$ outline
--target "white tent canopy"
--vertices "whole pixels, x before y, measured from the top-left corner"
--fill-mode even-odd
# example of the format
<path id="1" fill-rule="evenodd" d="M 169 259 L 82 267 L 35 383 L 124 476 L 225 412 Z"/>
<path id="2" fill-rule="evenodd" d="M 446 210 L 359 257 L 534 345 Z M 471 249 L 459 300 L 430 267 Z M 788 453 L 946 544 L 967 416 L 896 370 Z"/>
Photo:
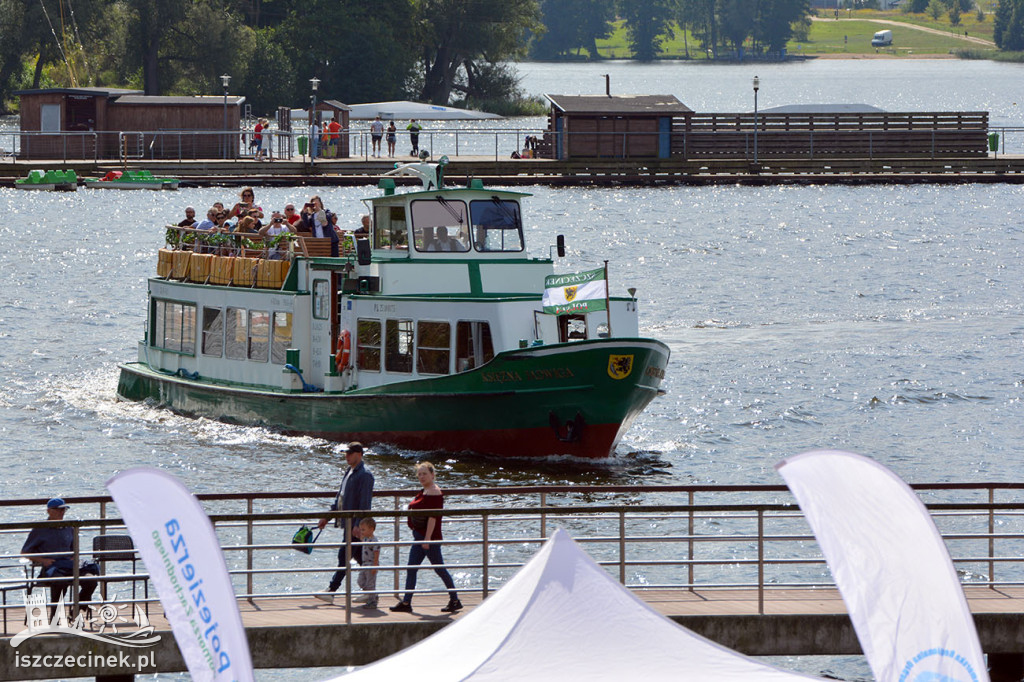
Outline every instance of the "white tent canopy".
<path id="1" fill-rule="evenodd" d="M 383 120 L 406 120 L 414 118 L 420 120 L 468 120 L 501 119 L 499 115 L 483 112 L 436 105 L 419 103 L 410 101 L 390 101 L 384 102 L 367 103 L 350 105 L 350 120 L 366 120 L 373 119 L 379 114 Z"/>
<path id="2" fill-rule="evenodd" d="M 774 668 L 715 644 L 658 614 L 617 582 L 576 545 L 566 532 L 559 529 L 535 556 L 506 585 L 471 612 L 418 644 L 337 680 L 350 681 L 416 678 L 421 681 L 490 680 L 501 682 L 511 679 L 564 681 L 568 679 L 727 682 L 735 680 L 777 682 L 818 679 Z"/>

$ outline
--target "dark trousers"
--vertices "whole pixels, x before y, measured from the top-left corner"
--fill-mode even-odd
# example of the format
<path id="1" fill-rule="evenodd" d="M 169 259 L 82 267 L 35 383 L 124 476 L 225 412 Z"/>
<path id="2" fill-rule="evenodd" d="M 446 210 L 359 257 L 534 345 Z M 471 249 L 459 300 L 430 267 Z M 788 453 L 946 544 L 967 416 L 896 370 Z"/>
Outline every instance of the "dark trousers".
<path id="1" fill-rule="evenodd" d="M 425 535 L 417 531 L 413 531 L 416 544 L 411 545 L 408 564 L 411 567 L 420 565 L 425 558 L 429 560 L 431 564 L 436 566 L 444 563 L 440 543 L 430 543 L 428 549 L 424 550 L 422 546 Z M 412 603 L 412 592 L 416 587 L 418 568 L 409 568 L 406 575 L 404 603 Z M 459 599 L 454 586 L 454 582 L 448 570 L 443 567 L 435 567 L 434 571 L 441 579 L 447 589 L 452 600 Z"/>
<path id="2" fill-rule="evenodd" d="M 344 579 L 348 569 L 348 562 L 346 562 L 346 548 L 344 545 L 339 548 L 338 557 L 339 570 L 334 573 L 329 584 L 328 591 L 333 592 L 337 591 L 340 587 Z M 352 543 L 352 557 L 362 566 L 362 549 L 359 543 Z"/>
<path id="3" fill-rule="evenodd" d="M 73 566 L 69 560 L 59 560 L 47 568 L 41 568 L 38 578 L 56 578 L 67 577 L 67 579 L 48 583 L 50 590 L 50 600 L 51 604 L 50 615 L 51 621 L 55 614 L 58 602 L 62 594 L 69 592 L 73 584 Z M 86 602 L 91 600 L 99 581 L 94 576 L 98 574 L 98 570 L 91 568 L 92 564 L 81 567 L 79 575 L 79 602 Z"/>

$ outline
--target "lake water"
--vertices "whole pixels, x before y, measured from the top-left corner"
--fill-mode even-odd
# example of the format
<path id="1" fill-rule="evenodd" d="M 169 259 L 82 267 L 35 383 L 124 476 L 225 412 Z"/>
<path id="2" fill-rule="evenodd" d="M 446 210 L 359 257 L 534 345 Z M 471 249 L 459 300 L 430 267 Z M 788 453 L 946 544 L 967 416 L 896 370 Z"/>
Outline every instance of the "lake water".
<path id="1" fill-rule="evenodd" d="M 439 457 L 441 486 L 528 484 L 782 483 L 772 467 L 780 458 L 816 447 L 845 448 L 876 458 L 910 481 L 1020 481 L 1024 435 L 1024 227 L 1024 187 L 1009 185 L 817 187 L 534 188 L 524 210 L 528 244 L 534 255 L 546 254 L 556 235 L 565 233 L 570 252 L 558 271 L 592 269 L 608 258 L 613 293 L 638 288 L 642 333 L 665 341 L 673 350 L 662 396 L 638 419 L 611 460 L 601 463 L 463 461 Z M 178 220 L 185 206 L 234 201 L 235 190 L 208 188 L 175 192 L 40 194 L 0 190 L 0 344 L 0 475 L 4 498 L 103 494 L 103 482 L 118 470 L 145 464 L 169 470 L 198 492 L 333 489 L 345 465 L 336 444 L 183 417 L 114 399 L 118 362 L 134 358 L 145 320 L 146 278 L 154 275 L 165 223 Z M 1024 123 L 1002 89 L 1021 77 L 1021 67 L 980 62 L 817 62 L 779 66 L 631 65 L 522 65 L 525 88 L 535 92 L 602 92 L 603 73 L 611 72 L 613 92 L 673 92 L 694 109 L 742 109 L 753 72 L 762 78 L 761 102 L 834 101 L 898 99 L 901 109 L 990 109 L 1010 126 Z M 355 225 L 369 188 L 257 188 L 257 203 L 274 208 L 317 192 L 345 220 Z M 380 488 L 412 487 L 414 452 L 376 451 L 367 456 Z M 827 669 L 852 680 L 869 675 L 858 659 L 782 662 L 815 674 Z M 899 82 L 881 76 L 897 70 Z"/>

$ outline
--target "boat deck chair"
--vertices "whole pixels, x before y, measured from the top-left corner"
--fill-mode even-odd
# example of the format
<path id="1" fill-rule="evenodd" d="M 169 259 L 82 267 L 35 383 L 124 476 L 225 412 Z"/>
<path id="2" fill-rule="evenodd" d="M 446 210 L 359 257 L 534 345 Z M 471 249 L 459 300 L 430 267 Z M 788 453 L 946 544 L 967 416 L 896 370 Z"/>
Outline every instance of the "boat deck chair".
<path id="1" fill-rule="evenodd" d="M 144 594 L 146 598 L 145 611 L 148 617 L 148 577 L 139 577 L 136 573 L 136 565 L 140 558 L 129 535 L 98 535 L 93 538 L 93 557 L 100 567 L 101 592 L 103 600 L 107 601 L 107 584 L 113 580 L 107 578 L 107 562 L 131 562 L 132 568 L 131 575 L 124 576 L 123 580 L 130 580 L 132 584 L 132 599 L 135 600 L 137 583 L 142 580 L 144 587 Z"/>

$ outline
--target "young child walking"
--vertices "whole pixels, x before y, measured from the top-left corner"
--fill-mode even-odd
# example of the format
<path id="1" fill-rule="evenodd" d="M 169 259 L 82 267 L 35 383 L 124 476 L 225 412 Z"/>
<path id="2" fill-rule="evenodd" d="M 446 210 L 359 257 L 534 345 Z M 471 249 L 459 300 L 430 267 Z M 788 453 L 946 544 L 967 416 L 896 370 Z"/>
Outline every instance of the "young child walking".
<path id="1" fill-rule="evenodd" d="M 360 563 L 362 567 L 358 574 L 357 581 L 358 587 L 368 593 L 356 597 L 354 601 L 365 602 L 363 608 L 368 609 L 376 609 L 378 605 L 378 597 L 375 593 L 380 551 L 375 534 L 376 523 L 374 519 L 365 516 L 359 523 L 360 551 Z"/>

